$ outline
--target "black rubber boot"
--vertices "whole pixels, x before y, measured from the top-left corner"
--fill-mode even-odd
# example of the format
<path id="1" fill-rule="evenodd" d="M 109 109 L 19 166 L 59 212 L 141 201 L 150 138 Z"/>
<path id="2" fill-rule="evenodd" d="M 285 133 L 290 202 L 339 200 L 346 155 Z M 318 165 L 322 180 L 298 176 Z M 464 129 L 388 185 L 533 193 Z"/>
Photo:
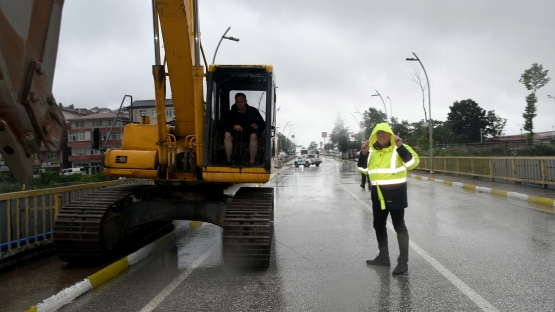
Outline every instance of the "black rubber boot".
<path id="1" fill-rule="evenodd" d="M 375 259 L 371 260 L 366 260 L 366 263 L 369 265 L 386 266 L 390 266 L 390 260 L 388 256 L 384 256 L 378 255 Z"/>
<path id="2" fill-rule="evenodd" d="M 397 233 L 397 238 L 399 246 L 400 254 L 399 258 L 398 259 L 398 263 L 408 263 L 408 256 L 409 242 L 409 238 L 408 231 L 404 231 L 406 232 L 401 232 Z"/>

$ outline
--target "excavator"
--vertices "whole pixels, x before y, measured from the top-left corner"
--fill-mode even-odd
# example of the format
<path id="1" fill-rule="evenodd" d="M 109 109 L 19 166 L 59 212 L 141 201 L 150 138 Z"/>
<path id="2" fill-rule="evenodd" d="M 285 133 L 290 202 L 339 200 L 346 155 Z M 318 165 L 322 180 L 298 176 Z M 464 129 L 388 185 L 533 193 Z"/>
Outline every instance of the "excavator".
<path id="1" fill-rule="evenodd" d="M 102 150 L 105 176 L 150 180 L 149 185 L 121 185 L 103 188 L 66 204 L 57 215 L 53 231 L 54 250 L 60 259 L 69 262 L 86 263 L 110 260 L 119 255 L 130 245 L 136 244 L 146 235 L 175 220 L 189 220 L 207 222 L 222 227 L 222 251 L 224 263 L 244 267 L 265 267 L 269 265 L 273 237 L 274 189 L 266 187 L 241 187 L 233 196 L 223 193 L 233 183 L 265 183 L 276 170 L 276 85 L 273 65 L 219 65 L 207 63 L 201 45 L 198 12 L 198 0 L 152 0 L 155 60 L 152 66 L 156 111 L 156 123 L 151 123 L 149 116 L 142 116 L 140 121 L 129 120 L 124 128 L 121 148 Z M 62 132 L 66 124 L 55 99 L 52 90 L 63 4 L 64 0 L 0 1 L 0 152 L 17 180 L 22 184 L 29 183 L 32 176 L 32 161 L 42 144 L 52 153 L 60 148 Z M 255 165 L 247 164 L 248 143 L 234 141 L 232 163 L 227 161 L 223 141 L 229 111 L 234 102 L 234 95 L 239 93 L 260 94 L 259 110 L 264 113 L 265 129 L 260 135 Z M 174 106 L 174 120 L 166 123 L 165 104 L 168 79 Z M 99 147 L 98 130 L 90 133 L 93 146 Z M 160 46 L 163 42 L 165 54 L 162 58 Z"/>

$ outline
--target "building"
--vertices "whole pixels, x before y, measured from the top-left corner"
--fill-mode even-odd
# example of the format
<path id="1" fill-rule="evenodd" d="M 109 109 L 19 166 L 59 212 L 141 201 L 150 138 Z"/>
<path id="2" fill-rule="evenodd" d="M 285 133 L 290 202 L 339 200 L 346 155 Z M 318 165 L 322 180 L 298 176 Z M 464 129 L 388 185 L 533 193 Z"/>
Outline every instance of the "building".
<path id="1" fill-rule="evenodd" d="M 91 148 L 92 144 L 91 137 L 91 130 L 96 127 L 100 129 L 101 137 L 101 148 L 121 148 L 124 123 L 127 119 L 123 121 L 119 120 L 115 122 L 110 138 L 107 138 L 115 118 L 116 114 L 104 112 L 67 119 L 70 125 L 68 131 L 68 145 L 71 150 L 69 161 L 72 167 L 82 167 L 86 168 L 88 174 L 94 174 L 103 170 L 100 150 L 94 150 Z"/>
<path id="2" fill-rule="evenodd" d="M 89 110 L 80 108 L 74 109 L 73 104 L 68 107 L 64 107 L 60 102 L 59 107 L 66 121 L 65 127 L 62 131 L 62 135 L 60 149 L 56 152 L 49 152 L 42 142 L 41 147 L 34 160 L 33 164 L 34 174 L 38 174 L 39 172 L 52 171 L 59 172 L 63 169 L 71 166 L 69 160 L 69 156 L 71 151 L 67 143 L 68 133 L 67 131 L 70 127 L 68 120 L 93 113 Z"/>
<path id="3" fill-rule="evenodd" d="M 156 113 L 155 100 L 139 100 L 133 102 L 133 106 L 125 107 L 132 111 L 132 120 L 138 123 L 141 119 L 141 116 L 150 116 L 151 119 L 150 124 L 156 124 Z M 172 121 L 174 117 L 173 99 L 166 99 L 165 102 L 166 118 L 166 122 Z"/>

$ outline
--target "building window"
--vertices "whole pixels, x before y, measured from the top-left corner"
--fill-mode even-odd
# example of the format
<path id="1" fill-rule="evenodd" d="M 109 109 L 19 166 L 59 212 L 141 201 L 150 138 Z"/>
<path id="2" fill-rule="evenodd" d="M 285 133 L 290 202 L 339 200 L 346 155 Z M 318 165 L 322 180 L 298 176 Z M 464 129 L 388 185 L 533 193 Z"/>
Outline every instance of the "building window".
<path id="1" fill-rule="evenodd" d="M 70 142 L 81 141 L 86 141 L 85 132 L 74 132 L 68 134 L 68 141 Z"/>
<path id="2" fill-rule="evenodd" d="M 57 153 L 52 153 L 48 152 L 47 155 L 47 159 L 51 160 L 53 159 L 57 159 Z"/>
<path id="3" fill-rule="evenodd" d="M 93 120 L 93 127 L 101 127 L 103 123 L 102 124 L 102 120 Z"/>
<path id="4" fill-rule="evenodd" d="M 121 140 L 121 133 L 112 133 L 111 136 L 111 140 Z"/>
<path id="5" fill-rule="evenodd" d="M 84 121 L 76 121 L 73 123 L 74 127 L 75 128 L 83 128 L 84 126 Z"/>
<path id="6" fill-rule="evenodd" d="M 85 149 L 83 148 L 73 148 L 72 153 L 75 156 L 82 156 L 86 155 Z"/>
<path id="7" fill-rule="evenodd" d="M 170 117 L 170 118 L 174 117 L 174 110 L 172 109 L 166 109 L 166 117 Z"/>
<path id="8" fill-rule="evenodd" d="M 157 116 L 156 111 L 157 110 L 152 110 L 151 113 L 151 118 L 155 118 Z"/>
<path id="9" fill-rule="evenodd" d="M 139 110 L 139 116 L 142 116 L 140 117 L 145 116 L 147 115 L 147 111 L 145 110 Z"/>

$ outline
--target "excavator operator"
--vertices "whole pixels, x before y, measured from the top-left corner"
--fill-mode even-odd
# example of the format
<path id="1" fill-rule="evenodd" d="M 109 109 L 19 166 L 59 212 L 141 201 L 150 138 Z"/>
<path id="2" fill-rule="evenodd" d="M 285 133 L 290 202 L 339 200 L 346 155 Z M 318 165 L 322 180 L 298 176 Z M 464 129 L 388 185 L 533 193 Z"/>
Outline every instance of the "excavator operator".
<path id="1" fill-rule="evenodd" d="M 258 149 L 258 144 L 261 134 L 264 130 L 265 124 L 262 117 L 257 109 L 247 104 L 246 95 L 243 93 L 237 93 L 235 96 L 235 104 L 232 106 L 227 118 L 227 128 L 224 137 L 224 146 L 227 159 L 226 165 L 231 164 L 231 156 L 233 148 L 233 143 L 234 137 L 237 141 L 234 143 L 238 144 L 249 141 L 249 165 L 255 165 L 255 159 Z"/>

